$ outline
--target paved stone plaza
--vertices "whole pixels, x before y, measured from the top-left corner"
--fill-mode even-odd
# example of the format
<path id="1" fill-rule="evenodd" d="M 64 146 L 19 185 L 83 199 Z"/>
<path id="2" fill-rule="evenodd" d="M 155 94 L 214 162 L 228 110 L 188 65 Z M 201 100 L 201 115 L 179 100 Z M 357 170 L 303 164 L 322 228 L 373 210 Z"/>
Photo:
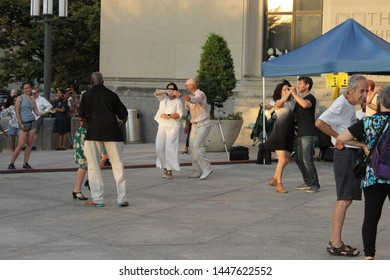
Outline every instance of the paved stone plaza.
<path id="1" fill-rule="evenodd" d="M 21 169 L 13 172 L 6 171 L 11 154 L 7 152 L 0 153 L 0 191 L 0 259 L 5 260 L 99 260 L 103 259 L 114 260 L 128 259 L 195 260 L 231 259 L 246 260 L 252 259 L 275 260 L 323 260 L 346 259 L 329 256 L 325 251 L 330 235 L 330 218 L 335 199 L 335 189 L 331 162 L 316 162 L 322 191 L 314 194 L 297 191 L 294 187 L 303 183 L 297 165 L 293 162 L 285 168 L 284 183 L 289 194 L 277 194 L 266 182 L 273 174 L 275 165 L 257 165 L 252 161 L 256 159 L 257 147 L 250 147 L 250 160 L 244 163 L 227 162 L 225 153 L 208 153 L 214 172 L 207 180 L 191 179 L 186 177 L 192 173 L 189 155 L 180 154 L 180 161 L 183 165 L 181 172 L 175 172 L 172 180 L 161 179 L 162 172 L 155 167 L 154 143 L 125 145 L 124 154 L 130 207 L 120 209 L 116 205 L 116 193 L 114 180 L 110 168 L 103 171 L 106 187 L 105 208 L 88 207 L 81 201 L 73 200 L 71 195 L 76 170 L 72 157 L 72 150 L 62 151 L 34 151 L 31 156 L 30 164 L 34 169 L 31 173 Z M 343 234 L 344 241 L 362 250 L 361 228 L 364 208 L 363 202 L 354 202 L 348 211 Z M 390 223 L 389 206 L 386 202 L 379 228 L 377 244 L 377 259 L 390 259 Z M 22 164 L 23 152 L 14 165 L 20 168 Z M 84 195 L 90 196 L 89 191 L 84 187 Z"/>

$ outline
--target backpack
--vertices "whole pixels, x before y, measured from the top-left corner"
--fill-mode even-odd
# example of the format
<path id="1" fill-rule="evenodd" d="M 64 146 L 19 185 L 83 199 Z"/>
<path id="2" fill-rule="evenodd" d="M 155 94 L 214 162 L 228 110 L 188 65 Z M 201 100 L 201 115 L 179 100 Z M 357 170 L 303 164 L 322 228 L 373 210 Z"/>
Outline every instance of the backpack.
<path id="1" fill-rule="evenodd" d="M 387 128 L 382 134 L 379 141 L 374 150 L 372 154 L 371 161 L 371 167 L 373 168 L 375 175 L 381 178 L 386 179 L 390 179 L 390 127 L 388 126 Z"/>
<path id="2" fill-rule="evenodd" d="M 261 138 L 263 131 L 263 108 L 264 107 L 260 106 L 257 118 L 254 126 L 251 133 L 250 138 L 255 141 L 258 139 L 262 139 Z M 267 135 L 269 135 L 272 130 L 276 117 L 275 111 L 272 111 L 272 112 L 269 119 L 266 115 L 265 119 L 266 121 L 265 126 Z"/>

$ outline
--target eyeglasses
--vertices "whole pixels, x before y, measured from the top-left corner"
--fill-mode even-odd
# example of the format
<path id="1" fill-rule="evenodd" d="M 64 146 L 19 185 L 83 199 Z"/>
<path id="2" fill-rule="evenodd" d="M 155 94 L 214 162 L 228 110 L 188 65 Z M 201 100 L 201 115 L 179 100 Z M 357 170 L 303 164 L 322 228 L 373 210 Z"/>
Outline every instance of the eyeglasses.
<path id="1" fill-rule="evenodd" d="M 176 90 L 173 88 L 166 88 L 169 90 Z"/>

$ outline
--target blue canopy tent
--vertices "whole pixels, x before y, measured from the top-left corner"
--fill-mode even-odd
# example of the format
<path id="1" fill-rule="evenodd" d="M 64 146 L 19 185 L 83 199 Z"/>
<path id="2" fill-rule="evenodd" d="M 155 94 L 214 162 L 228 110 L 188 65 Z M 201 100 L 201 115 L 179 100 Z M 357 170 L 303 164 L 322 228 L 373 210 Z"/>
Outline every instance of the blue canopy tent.
<path id="1" fill-rule="evenodd" d="M 353 19 L 349 19 L 324 34 L 302 46 L 286 54 L 280 56 L 272 60 L 262 63 L 263 89 L 263 106 L 265 106 L 265 77 L 291 76 L 320 74 L 340 72 L 375 74 L 390 74 L 390 43 L 389 43 L 368 30 Z M 265 126 L 262 130 L 265 131 Z"/>
<path id="2" fill-rule="evenodd" d="M 367 29 L 352 19 L 348 19 L 342 23 L 326 33 L 304 45 L 288 53 L 262 64 L 262 77 L 268 77 L 319 74 L 338 72 L 356 72 L 370 74 L 390 74 L 390 44 Z"/>

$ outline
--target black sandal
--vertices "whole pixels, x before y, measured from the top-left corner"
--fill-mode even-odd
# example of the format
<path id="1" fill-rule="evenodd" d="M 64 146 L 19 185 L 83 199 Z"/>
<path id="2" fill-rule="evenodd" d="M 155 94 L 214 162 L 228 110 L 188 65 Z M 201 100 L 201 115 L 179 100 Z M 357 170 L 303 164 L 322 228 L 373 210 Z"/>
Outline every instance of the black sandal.
<path id="1" fill-rule="evenodd" d="M 343 242 L 342 245 L 339 247 L 335 247 L 333 246 L 331 241 L 330 240 L 329 245 L 326 249 L 329 254 L 335 256 L 336 256 L 357 257 L 360 253 L 360 251 L 355 248 L 354 248 L 349 245 L 345 245 Z"/>
<path id="2" fill-rule="evenodd" d="M 84 200 L 88 200 L 88 198 L 83 195 L 82 192 L 74 192 L 73 190 L 72 196 L 73 194 L 73 199 Z"/>

